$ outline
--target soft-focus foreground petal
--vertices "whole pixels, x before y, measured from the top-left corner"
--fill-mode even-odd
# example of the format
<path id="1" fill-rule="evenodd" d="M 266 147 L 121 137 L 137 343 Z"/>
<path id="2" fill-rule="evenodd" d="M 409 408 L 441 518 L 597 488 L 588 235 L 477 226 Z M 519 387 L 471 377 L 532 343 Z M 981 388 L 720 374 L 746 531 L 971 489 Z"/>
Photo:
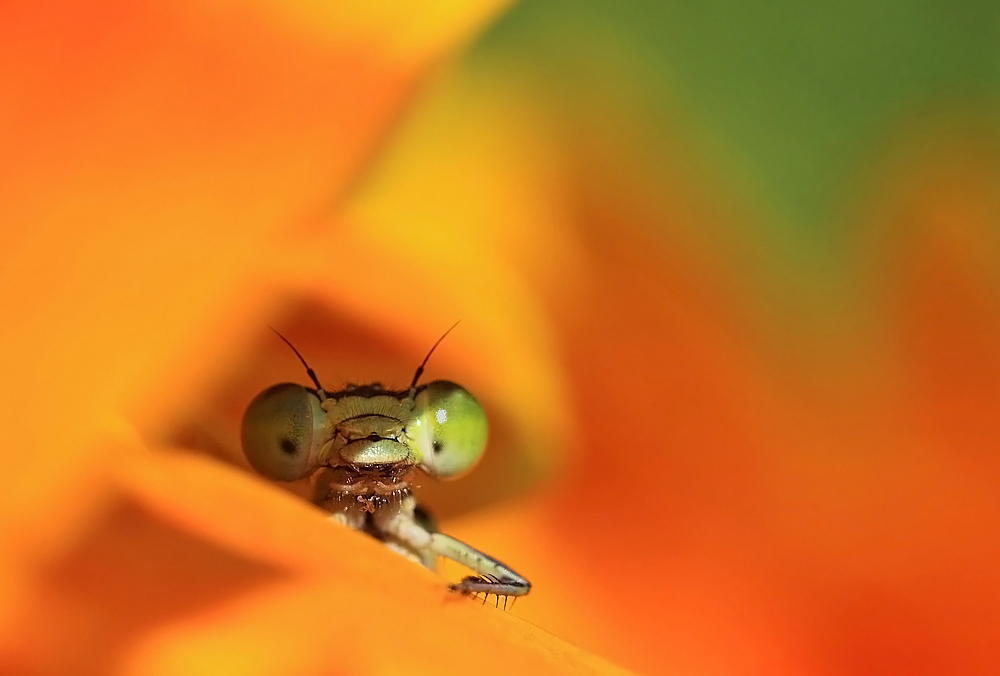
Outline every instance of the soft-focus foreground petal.
<path id="1" fill-rule="evenodd" d="M 441 578 L 399 556 L 366 535 L 331 524 L 320 510 L 204 457 L 180 453 L 164 456 L 147 454 L 122 440 L 115 447 L 123 459 L 103 478 L 107 496 L 76 537 L 38 571 L 39 591 L 23 599 L 17 631 L 5 632 L 0 663 L 5 673 L 244 674 L 328 674 L 463 673 L 616 674 L 624 672 L 506 613 L 445 592 Z"/>

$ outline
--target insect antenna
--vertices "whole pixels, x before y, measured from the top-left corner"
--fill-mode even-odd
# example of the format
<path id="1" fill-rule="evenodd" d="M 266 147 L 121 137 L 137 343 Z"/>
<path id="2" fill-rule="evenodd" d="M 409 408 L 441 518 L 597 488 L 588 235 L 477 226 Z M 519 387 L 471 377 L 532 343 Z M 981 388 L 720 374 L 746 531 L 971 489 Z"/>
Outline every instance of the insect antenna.
<path id="1" fill-rule="evenodd" d="M 316 386 L 320 400 L 325 400 L 327 397 L 327 393 L 319 382 L 314 370 L 308 364 L 304 358 L 294 346 L 292 343 L 273 327 L 269 327 L 277 336 L 289 346 L 298 358 L 305 368 L 308 376 Z"/>
<path id="2" fill-rule="evenodd" d="M 407 399 L 412 401 L 416 394 L 416 387 L 419 380 L 423 373 L 427 363 L 437 347 L 452 330 L 460 323 L 456 322 L 435 342 L 416 371 L 408 391 Z"/>

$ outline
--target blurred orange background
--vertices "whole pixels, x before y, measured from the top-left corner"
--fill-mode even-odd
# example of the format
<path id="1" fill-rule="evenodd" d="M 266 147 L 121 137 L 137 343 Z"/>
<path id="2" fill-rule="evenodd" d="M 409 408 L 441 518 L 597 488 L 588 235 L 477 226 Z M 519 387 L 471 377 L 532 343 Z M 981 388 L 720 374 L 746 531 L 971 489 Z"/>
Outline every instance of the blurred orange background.
<path id="1" fill-rule="evenodd" d="M 570 673 L 758 674 L 994 673 L 1000 639 L 1000 466 L 1000 146 L 995 8 L 887 1 L 833 8 L 766 3 L 453 2 L 391 3 L 102 2 L 0 7 L 0 290 L 6 489 L 0 501 L 0 663 L 5 673 Z M 306 376 L 268 324 L 290 337 L 330 389 L 351 381 L 405 384 L 430 345 L 455 319 L 462 322 L 434 354 L 427 376 L 463 382 L 490 414 L 492 440 L 480 468 L 458 482 L 419 487 L 445 531 L 510 563 L 533 582 L 532 594 L 506 613 L 449 596 L 438 578 L 363 536 L 331 527 L 302 496 L 307 486 L 272 486 L 250 473 L 237 443 L 241 411 L 260 388 Z"/>

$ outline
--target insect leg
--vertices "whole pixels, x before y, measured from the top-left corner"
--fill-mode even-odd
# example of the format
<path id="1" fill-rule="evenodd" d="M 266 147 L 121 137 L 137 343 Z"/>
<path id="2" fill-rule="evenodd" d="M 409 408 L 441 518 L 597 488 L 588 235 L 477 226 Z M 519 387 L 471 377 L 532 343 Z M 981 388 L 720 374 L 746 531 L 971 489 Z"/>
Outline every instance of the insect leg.
<path id="1" fill-rule="evenodd" d="M 432 516 L 424 509 L 420 506 L 416 504 L 413 517 L 416 524 L 429 533 L 436 532 L 436 524 Z M 427 568 L 435 571 L 436 567 L 437 554 L 432 551 L 429 547 L 424 547 L 419 552 L 419 556 L 422 564 Z"/>
<path id="2" fill-rule="evenodd" d="M 476 572 L 477 576 L 467 576 L 459 582 L 449 586 L 449 590 L 467 594 L 483 593 L 504 596 L 521 596 L 527 594 L 531 587 L 530 582 L 505 564 L 454 538 L 440 533 L 432 533 L 430 547 L 437 554 L 457 562 Z"/>
<path id="3" fill-rule="evenodd" d="M 416 505 L 415 499 L 411 496 L 406 496 L 396 505 L 379 508 L 371 518 L 372 528 L 370 533 L 387 544 L 392 543 L 392 548 L 401 553 L 405 552 L 408 557 L 420 563 L 432 571 L 436 568 L 437 555 L 430 547 L 432 529 L 434 525 L 433 521 L 427 513 Z"/>

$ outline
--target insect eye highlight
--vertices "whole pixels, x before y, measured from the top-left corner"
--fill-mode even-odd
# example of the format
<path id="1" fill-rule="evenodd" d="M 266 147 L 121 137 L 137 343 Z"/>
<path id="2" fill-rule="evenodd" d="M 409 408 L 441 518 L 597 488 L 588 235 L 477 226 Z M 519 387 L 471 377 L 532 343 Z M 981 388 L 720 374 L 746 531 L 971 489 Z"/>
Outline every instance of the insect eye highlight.
<path id="1" fill-rule="evenodd" d="M 270 387 L 259 394 L 248 407 L 244 415 L 241 428 L 241 440 L 244 453 L 252 467 L 261 474 L 271 479 L 286 481 L 296 480 L 311 473 L 319 466 L 318 455 L 326 422 L 326 415 L 320 406 L 318 397 L 303 386 L 292 383 L 284 383 Z"/>
<path id="2" fill-rule="evenodd" d="M 471 469 L 480 459 L 486 443 L 488 428 L 485 412 L 473 396 L 461 386 L 449 381 L 435 381 L 430 383 L 417 395 L 415 403 L 420 423 L 417 429 L 416 441 L 422 453 L 421 467 L 430 474 L 439 478 L 453 478 Z"/>

